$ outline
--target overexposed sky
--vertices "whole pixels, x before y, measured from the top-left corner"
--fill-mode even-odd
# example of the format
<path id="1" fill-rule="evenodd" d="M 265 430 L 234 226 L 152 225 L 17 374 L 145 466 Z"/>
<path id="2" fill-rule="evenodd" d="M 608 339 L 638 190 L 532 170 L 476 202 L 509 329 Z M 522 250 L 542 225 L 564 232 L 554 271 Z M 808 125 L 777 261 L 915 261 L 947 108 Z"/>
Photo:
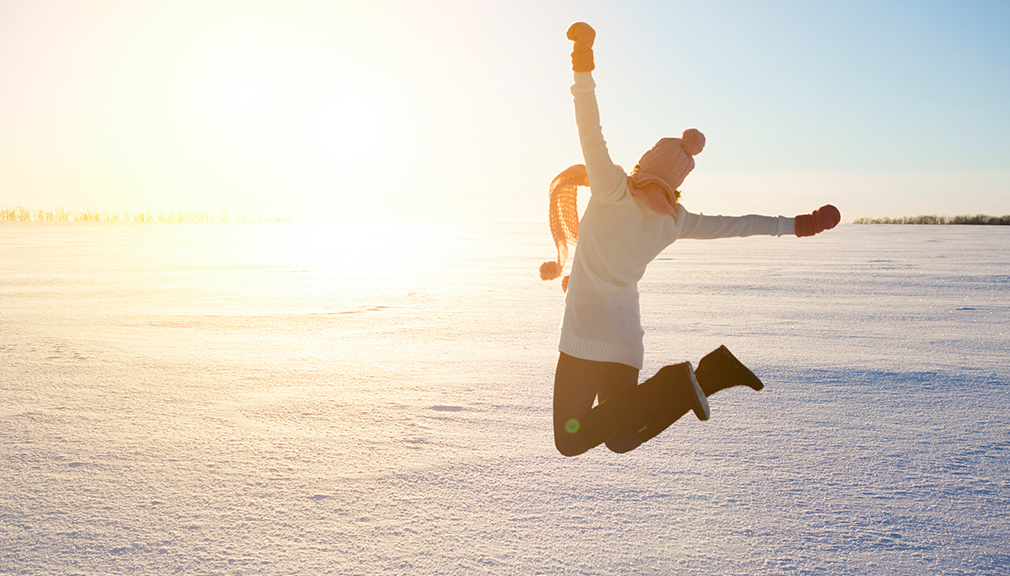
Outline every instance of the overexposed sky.
<path id="1" fill-rule="evenodd" d="M 568 25 L 581 19 L 596 27 L 597 84 L 604 130 L 614 161 L 629 168 L 656 140 L 694 126 L 706 133 L 708 145 L 682 188 L 687 209 L 709 213 L 796 214 L 832 201 L 847 220 L 866 215 L 1010 213 L 1010 6 L 1004 2 L 785 2 L 389 1 L 283 1 L 0 0 L 0 207 L 115 211 L 225 211 L 234 215 L 346 220 L 546 220 L 546 187 L 557 172 L 581 160 L 571 103 Z"/>

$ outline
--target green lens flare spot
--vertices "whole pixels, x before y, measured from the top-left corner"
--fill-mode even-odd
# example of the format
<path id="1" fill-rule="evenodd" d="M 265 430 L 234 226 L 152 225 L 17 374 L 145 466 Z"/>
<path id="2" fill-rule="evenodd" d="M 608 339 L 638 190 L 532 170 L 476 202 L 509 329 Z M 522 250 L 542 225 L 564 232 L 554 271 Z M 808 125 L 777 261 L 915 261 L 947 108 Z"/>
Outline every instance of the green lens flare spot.
<path id="1" fill-rule="evenodd" d="M 573 434 L 577 432 L 580 428 L 580 424 L 578 420 L 573 418 L 567 421 L 565 425 L 565 429 L 568 433 Z"/>

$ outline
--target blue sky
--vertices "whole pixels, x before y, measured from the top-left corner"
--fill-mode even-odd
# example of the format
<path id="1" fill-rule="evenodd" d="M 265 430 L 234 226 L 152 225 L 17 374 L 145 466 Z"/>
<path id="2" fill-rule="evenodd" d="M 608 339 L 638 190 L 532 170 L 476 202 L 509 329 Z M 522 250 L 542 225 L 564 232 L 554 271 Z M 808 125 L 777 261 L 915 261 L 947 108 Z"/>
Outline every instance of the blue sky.
<path id="1" fill-rule="evenodd" d="M 92 2 L 0 0 L 0 205 L 52 209 L 227 211 L 232 214 L 351 220 L 545 220 L 546 186 L 557 171 L 581 161 L 571 104 L 568 24 L 582 19 L 597 28 L 597 80 L 603 127 L 614 161 L 629 167 L 658 139 L 697 126 L 709 142 L 683 187 L 686 208 L 707 213 L 799 213 L 831 201 L 842 209 L 843 217 L 1010 212 L 1010 4 L 993 2 L 704 2 L 313 2 L 141 2 L 106 0 Z"/>

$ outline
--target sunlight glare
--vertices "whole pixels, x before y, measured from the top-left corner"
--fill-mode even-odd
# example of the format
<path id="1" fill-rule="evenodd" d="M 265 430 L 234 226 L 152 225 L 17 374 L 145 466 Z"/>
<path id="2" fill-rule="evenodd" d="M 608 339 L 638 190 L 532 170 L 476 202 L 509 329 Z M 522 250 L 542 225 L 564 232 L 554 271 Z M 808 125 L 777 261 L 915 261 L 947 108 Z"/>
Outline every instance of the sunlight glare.
<path id="1" fill-rule="evenodd" d="M 247 153 L 262 148 L 269 139 L 265 137 L 282 111 L 283 103 L 279 101 L 278 87 L 282 85 L 281 76 L 278 72 L 277 56 L 269 46 L 259 46 L 245 41 L 222 47 L 208 55 L 194 86 L 194 98 L 201 123 L 204 129 L 221 150 Z"/>
<path id="2" fill-rule="evenodd" d="M 248 117 L 265 108 L 267 97 L 266 83 L 260 78 L 252 74 L 245 75 L 239 74 L 231 78 L 221 87 L 221 100 L 227 113 L 237 116 Z"/>
<path id="3" fill-rule="evenodd" d="M 363 160 L 371 156 L 379 146 L 383 135 L 379 112 L 372 103 L 353 92 L 347 92 L 341 96 L 324 104 L 320 109 L 316 119 L 316 132 L 320 150 L 325 157 L 340 162 L 353 162 Z"/>

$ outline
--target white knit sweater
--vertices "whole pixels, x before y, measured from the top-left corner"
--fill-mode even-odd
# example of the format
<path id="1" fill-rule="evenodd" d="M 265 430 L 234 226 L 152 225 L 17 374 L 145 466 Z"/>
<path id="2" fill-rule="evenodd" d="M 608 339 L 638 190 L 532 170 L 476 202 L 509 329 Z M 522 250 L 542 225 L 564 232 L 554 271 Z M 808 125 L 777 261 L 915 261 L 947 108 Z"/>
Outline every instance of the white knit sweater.
<path id="1" fill-rule="evenodd" d="M 588 360 L 615 362 L 642 369 L 644 356 L 643 335 L 639 307 L 638 283 L 650 262 L 669 245 L 680 238 L 706 239 L 758 235 L 794 234 L 794 218 L 751 215 L 735 217 L 698 215 L 688 212 L 678 203 L 676 216 L 654 212 L 629 192 L 627 174 L 612 162 L 603 137 L 592 73 L 576 73 L 572 91 L 580 140 L 590 184 L 591 198 L 579 225 L 579 233 L 567 295 L 559 350 L 569 355 Z"/>

